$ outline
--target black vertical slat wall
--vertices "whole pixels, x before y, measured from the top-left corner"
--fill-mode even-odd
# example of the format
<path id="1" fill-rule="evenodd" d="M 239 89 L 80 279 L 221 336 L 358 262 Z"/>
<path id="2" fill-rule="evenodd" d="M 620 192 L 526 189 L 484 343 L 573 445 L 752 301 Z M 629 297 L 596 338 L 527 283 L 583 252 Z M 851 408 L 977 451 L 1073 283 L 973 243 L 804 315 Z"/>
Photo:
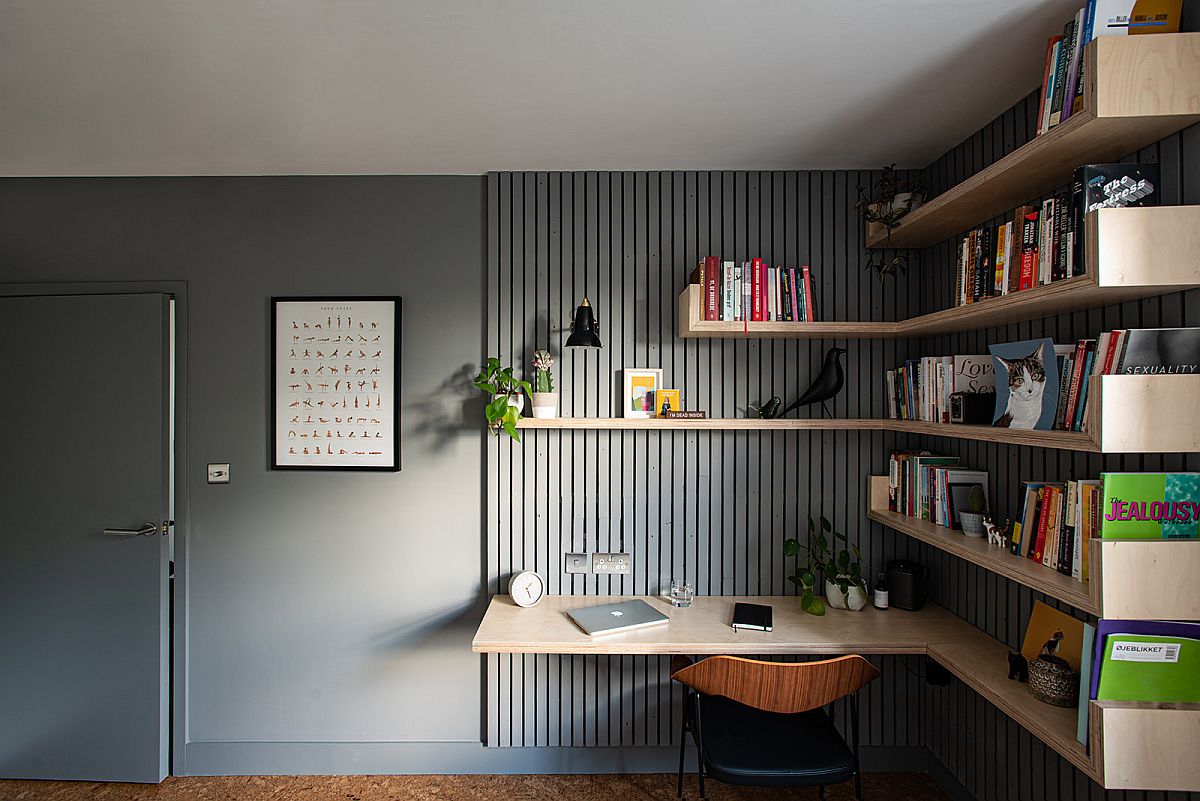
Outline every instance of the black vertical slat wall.
<path id="1" fill-rule="evenodd" d="M 1064 799 L 1119 798 L 1134 801 L 1173 798 L 1200 798 L 1200 794 L 1126 792 L 1109 794 L 958 681 L 947 688 L 925 688 L 927 745 L 956 778 L 981 801 L 1016 799 Z M 1014 515 L 1020 481 L 1097 477 L 1104 470 L 1200 471 L 1200 457 L 1195 454 L 1099 455 L 967 441 L 938 437 L 913 437 L 913 445 L 961 458 L 962 463 L 990 471 L 993 497 L 1001 515 Z M 913 344 L 921 355 L 986 354 L 988 344 L 1047 336 L 1061 344 L 1115 329 L 1197 325 L 1200 321 L 1200 291 L 1194 290 L 989 329 L 921 340 Z M 1040 600 L 1085 620 L 1087 616 L 1073 608 L 922 544 L 920 557 L 933 569 L 933 600 L 1006 643 L 1019 645 L 1034 600 Z M 1033 93 L 929 166 L 924 175 L 936 194 L 960 182 L 1034 137 L 1039 96 Z M 1193 126 L 1123 160 L 1130 162 L 1158 162 L 1160 169 L 1160 204 L 1200 204 L 1200 126 Z M 928 293 L 921 312 L 952 306 L 957 237 L 925 251 L 920 277 L 910 275 L 908 282 L 920 281 Z"/>
<path id="2" fill-rule="evenodd" d="M 498 173 L 488 176 L 487 353 L 526 370 L 533 350 L 548 345 L 558 358 L 555 370 L 562 416 L 618 417 L 622 367 L 661 367 L 666 385 L 682 389 L 685 406 L 718 417 L 746 416 L 748 406 L 774 394 L 793 399 L 809 383 L 832 342 L 741 339 L 680 339 L 675 336 L 677 299 L 694 264 L 706 254 L 739 261 L 759 255 L 773 264 L 812 265 L 818 282 L 820 315 L 825 319 L 892 319 L 905 316 L 921 289 L 911 284 L 882 284 L 863 268 L 862 229 L 853 208 L 857 185 L 871 182 L 870 171 L 815 172 L 660 172 Z M 534 568 L 547 577 L 551 594 L 652 594 L 671 576 L 693 579 L 700 594 L 791 594 L 781 543 L 799 532 L 810 514 L 828 516 L 860 546 L 875 571 L 894 555 L 917 555 L 916 544 L 865 520 L 865 476 L 883 471 L 896 435 L 885 432 L 530 431 L 518 445 L 503 437 L 487 444 L 487 566 L 491 592 L 503 592 L 512 571 Z M 666 745 L 675 741 L 677 698 L 667 680 L 665 657 L 599 657 L 488 656 L 485 740 L 489 745 Z M 889 657 L 861 712 L 866 744 L 919 745 L 922 694 L 916 659 L 905 668 Z M 837 416 L 868 417 L 882 414 L 881 370 L 908 355 L 903 342 L 849 340 L 847 389 L 832 404 Z M 564 553 L 624 550 L 632 554 L 633 574 L 626 577 L 563 574 Z M 571 312 L 586 294 L 601 321 L 602 351 L 563 351 Z"/>

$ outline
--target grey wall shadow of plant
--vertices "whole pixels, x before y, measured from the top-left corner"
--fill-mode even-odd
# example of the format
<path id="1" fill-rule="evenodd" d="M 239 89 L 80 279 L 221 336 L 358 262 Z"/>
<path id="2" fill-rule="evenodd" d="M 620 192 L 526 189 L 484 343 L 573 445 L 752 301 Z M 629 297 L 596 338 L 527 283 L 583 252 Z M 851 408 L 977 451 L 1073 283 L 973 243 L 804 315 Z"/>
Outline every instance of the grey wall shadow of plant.
<path id="1" fill-rule="evenodd" d="M 428 439 L 433 448 L 441 448 L 449 445 L 451 441 L 466 434 L 476 434 L 481 430 L 480 422 L 483 418 L 481 395 L 472 385 L 472 381 L 478 373 L 478 365 L 464 364 L 443 380 L 434 390 L 411 404 L 412 414 L 416 421 L 412 429 L 417 436 Z"/>

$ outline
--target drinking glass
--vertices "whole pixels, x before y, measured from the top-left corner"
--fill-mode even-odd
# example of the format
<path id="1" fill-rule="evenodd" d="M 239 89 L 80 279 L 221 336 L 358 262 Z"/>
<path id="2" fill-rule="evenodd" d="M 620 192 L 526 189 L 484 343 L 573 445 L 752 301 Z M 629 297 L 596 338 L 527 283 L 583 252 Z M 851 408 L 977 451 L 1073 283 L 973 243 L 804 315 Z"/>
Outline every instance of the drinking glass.
<path id="1" fill-rule="evenodd" d="M 694 585 L 685 579 L 672 579 L 670 587 L 670 601 L 674 607 L 686 608 L 691 606 L 694 595 Z"/>

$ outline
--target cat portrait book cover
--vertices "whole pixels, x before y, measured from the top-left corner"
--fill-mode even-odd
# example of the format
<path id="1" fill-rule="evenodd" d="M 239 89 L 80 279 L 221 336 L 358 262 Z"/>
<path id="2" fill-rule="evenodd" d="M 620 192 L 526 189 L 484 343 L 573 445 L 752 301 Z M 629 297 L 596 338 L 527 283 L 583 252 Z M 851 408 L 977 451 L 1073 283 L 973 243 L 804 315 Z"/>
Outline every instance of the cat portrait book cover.
<path id="1" fill-rule="evenodd" d="M 1026 429 L 1050 430 L 1053 425 L 1058 404 L 1059 386 L 1059 373 L 1054 343 L 1048 338 L 991 345 L 989 349 L 995 365 L 996 405 L 993 426 Z"/>

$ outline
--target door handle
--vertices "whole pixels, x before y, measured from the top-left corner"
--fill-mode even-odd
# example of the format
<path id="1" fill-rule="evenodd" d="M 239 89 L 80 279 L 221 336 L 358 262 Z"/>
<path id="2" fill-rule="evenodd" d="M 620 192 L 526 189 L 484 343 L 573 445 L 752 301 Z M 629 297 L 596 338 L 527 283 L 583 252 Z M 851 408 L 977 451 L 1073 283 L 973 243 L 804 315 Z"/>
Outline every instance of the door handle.
<path id="1" fill-rule="evenodd" d="M 135 536 L 150 536 L 156 534 L 160 529 L 158 524 L 151 522 L 147 522 L 137 529 L 115 528 L 105 528 L 103 532 L 106 536 L 128 537 Z"/>

